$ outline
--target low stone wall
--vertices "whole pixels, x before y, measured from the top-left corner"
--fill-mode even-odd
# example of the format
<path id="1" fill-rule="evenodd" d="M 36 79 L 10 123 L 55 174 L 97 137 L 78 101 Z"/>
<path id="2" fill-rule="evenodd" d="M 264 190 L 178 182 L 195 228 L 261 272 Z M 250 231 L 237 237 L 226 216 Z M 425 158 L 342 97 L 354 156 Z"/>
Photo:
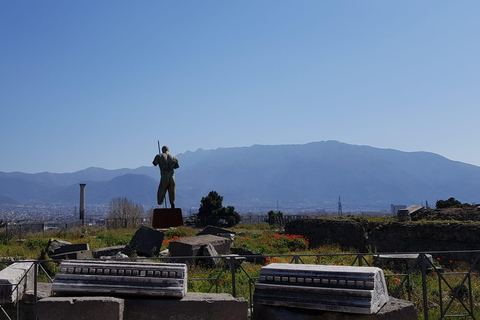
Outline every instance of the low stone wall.
<path id="1" fill-rule="evenodd" d="M 372 222 L 365 219 L 351 220 L 313 219 L 303 219 L 288 223 L 285 227 L 285 233 L 306 236 L 310 241 L 311 248 L 334 243 L 346 248 L 353 248 L 363 252 L 414 252 L 439 251 L 480 250 L 480 224 L 474 223 L 420 222 L 396 222 L 384 223 Z"/>

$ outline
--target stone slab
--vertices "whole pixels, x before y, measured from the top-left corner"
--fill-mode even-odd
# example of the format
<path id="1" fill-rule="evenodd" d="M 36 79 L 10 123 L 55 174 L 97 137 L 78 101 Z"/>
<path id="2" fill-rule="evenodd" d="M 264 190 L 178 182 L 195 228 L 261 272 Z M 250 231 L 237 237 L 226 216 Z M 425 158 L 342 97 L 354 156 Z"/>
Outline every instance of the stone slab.
<path id="1" fill-rule="evenodd" d="M 183 239 L 178 239 L 169 243 L 169 251 L 171 256 L 197 256 L 201 255 L 199 251 L 204 245 L 211 244 L 220 255 L 229 253 L 232 241 L 229 239 L 223 237 L 211 235 L 201 235 L 201 236 L 182 238 Z"/>
<path id="2" fill-rule="evenodd" d="M 373 265 L 380 268 L 389 270 L 395 272 L 408 272 L 411 268 L 416 262 L 418 258 L 419 254 L 379 254 L 377 255 L 373 255 Z M 433 258 L 431 254 L 426 254 L 427 259 L 433 264 Z M 427 268 L 431 270 L 431 265 L 427 262 Z M 416 268 L 420 268 L 418 265 Z"/>
<path id="3" fill-rule="evenodd" d="M 197 234 L 197 236 L 202 235 L 211 234 L 209 235 L 223 236 L 221 237 L 231 238 L 233 234 L 234 236 L 236 233 L 235 231 L 208 225 L 210 226 L 205 227 L 202 231 Z"/>
<path id="4" fill-rule="evenodd" d="M 15 303 L 20 300 L 27 289 L 33 284 L 34 278 L 34 262 L 18 262 L 12 264 L 8 266 L 4 269 L 0 271 L 0 304 L 11 303 Z"/>
<path id="5" fill-rule="evenodd" d="M 187 269 L 185 264 L 171 263 L 136 262 L 115 261 L 107 260 L 85 261 L 77 260 L 69 261 L 67 260 L 62 262 L 60 269 L 53 282 L 52 291 L 57 294 L 68 295 L 92 295 L 139 296 L 170 297 L 180 298 L 185 296 L 187 289 Z"/>
<path id="6" fill-rule="evenodd" d="M 58 254 L 54 254 L 50 255 L 50 258 L 55 259 L 71 259 L 75 260 L 90 259 L 92 258 L 92 254 L 90 250 L 85 250 L 83 251 L 67 252 Z"/>
<path id="7" fill-rule="evenodd" d="M 184 298 L 180 299 L 125 299 L 125 307 L 124 320 L 247 320 L 248 308 L 248 302 L 242 298 L 233 298 L 230 294 L 222 293 L 218 294 L 212 293 L 198 293 L 188 292 Z"/>
<path id="8" fill-rule="evenodd" d="M 156 208 L 153 213 L 152 222 L 152 228 L 167 228 L 174 227 L 183 226 L 183 221 L 182 212 L 180 208 Z"/>
<path id="9" fill-rule="evenodd" d="M 57 250 L 64 246 L 72 245 L 72 243 L 70 242 L 57 239 L 50 239 L 46 250 L 48 255 L 54 254 L 56 250 Z"/>
<path id="10" fill-rule="evenodd" d="M 150 257 L 151 256 L 158 256 L 163 242 L 164 237 L 164 233 L 149 227 L 141 226 L 136 232 L 132 238 L 129 245 L 138 255 Z"/>
<path id="11" fill-rule="evenodd" d="M 123 253 L 125 251 L 126 247 L 125 245 L 121 245 L 119 246 L 115 246 L 102 248 L 96 249 L 92 251 L 93 257 L 94 258 L 99 258 L 103 256 L 115 256 L 118 252 L 122 252 Z"/>
<path id="12" fill-rule="evenodd" d="M 77 244 L 65 245 L 58 248 L 54 250 L 52 254 L 55 255 L 66 253 L 81 251 L 89 251 L 90 249 L 88 244 L 86 243 L 80 243 L 82 244 Z"/>
<path id="13" fill-rule="evenodd" d="M 253 309 L 252 320 L 262 320 L 266 319 L 271 320 L 353 320 L 416 320 L 417 316 L 414 304 L 411 302 L 394 298 L 390 298 L 388 302 L 375 314 L 352 314 L 340 312 L 335 312 L 283 307 L 267 305 L 256 303 Z"/>
<path id="14" fill-rule="evenodd" d="M 123 320 L 124 304 L 124 300 L 119 298 L 97 296 L 99 297 L 48 297 L 38 301 L 34 308 L 35 316 L 40 320 L 90 320 L 94 319 L 111 320 Z"/>
<path id="15" fill-rule="evenodd" d="M 350 313 L 371 314 L 376 313 L 389 299 L 383 271 L 375 267 L 364 267 L 298 264 L 271 264 L 261 268 L 259 282 L 255 284 L 255 290 L 253 299 L 254 303 L 286 307 L 311 309 Z"/>

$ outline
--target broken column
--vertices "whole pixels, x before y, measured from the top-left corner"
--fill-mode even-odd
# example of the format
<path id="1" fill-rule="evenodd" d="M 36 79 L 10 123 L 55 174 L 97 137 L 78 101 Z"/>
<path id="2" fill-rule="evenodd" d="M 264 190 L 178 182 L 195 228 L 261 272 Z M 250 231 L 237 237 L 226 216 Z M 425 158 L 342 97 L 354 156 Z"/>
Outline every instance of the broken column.
<path id="1" fill-rule="evenodd" d="M 82 295 L 101 294 L 127 295 L 144 296 L 169 297 L 184 297 L 187 290 L 187 269 L 185 264 L 140 262 L 107 261 L 67 260 L 62 262 L 59 273 L 57 274 L 53 283 L 52 289 L 53 293 Z"/>

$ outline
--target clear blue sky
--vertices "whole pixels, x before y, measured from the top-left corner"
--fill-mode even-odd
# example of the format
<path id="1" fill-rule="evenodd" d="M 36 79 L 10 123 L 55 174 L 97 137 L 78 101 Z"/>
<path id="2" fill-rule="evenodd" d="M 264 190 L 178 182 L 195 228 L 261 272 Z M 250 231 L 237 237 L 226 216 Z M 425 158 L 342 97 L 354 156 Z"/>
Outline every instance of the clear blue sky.
<path id="1" fill-rule="evenodd" d="M 157 148 L 157 140 L 169 145 L 174 155 L 189 150 L 247 146 L 255 144 L 301 144 L 314 141 L 335 140 L 347 143 L 402 150 L 434 152 L 453 160 L 480 165 L 480 18 L 480 1 L 370 1 L 318 1 L 253 1 L 160 1 L 25 1 L 0 0 L 0 171 L 44 172 L 72 172 L 94 166 L 112 169 L 150 165 Z"/>

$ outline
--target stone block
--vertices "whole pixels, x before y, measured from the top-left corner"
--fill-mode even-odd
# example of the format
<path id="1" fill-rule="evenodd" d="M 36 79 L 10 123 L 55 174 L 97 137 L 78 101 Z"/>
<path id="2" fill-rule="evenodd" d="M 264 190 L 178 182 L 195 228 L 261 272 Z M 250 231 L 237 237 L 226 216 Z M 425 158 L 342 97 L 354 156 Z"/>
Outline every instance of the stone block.
<path id="1" fill-rule="evenodd" d="M 115 255 L 119 252 L 123 253 L 125 251 L 126 247 L 125 245 L 121 245 L 119 246 L 115 246 L 102 248 L 96 249 L 92 251 L 93 255 L 93 258 L 98 258 L 108 256 L 117 256 Z"/>
<path id="2" fill-rule="evenodd" d="M 397 221 L 402 222 L 406 222 L 411 221 L 411 217 L 409 212 L 408 209 L 399 209 L 397 212 Z"/>
<path id="3" fill-rule="evenodd" d="M 411 302 L 394 298 L 390 298 L 388 302 L 375 314 L 355 314 L 339 312 L 324 311 L 309 309 L 282 307 L 255 303 L 253 311 L 252 320 L 262 320 L 266 319 L 271 320 L 353 320 L 416 320 L 417 316 L 414 304 Z"/>
<path id="4" fill-rule="evenodd" d="M 220 255 L 229 253 L 232 241 L 226 238 L 212 235 L 200 235 L 202 236 L 191 237 L 179 239 L 174 241 L 170 242 L 169 247 L 169 251 L 171 256 L 198 256 L 200 255 L 199 251 L 204 245 L 211 244 Z"/>
<path id="5" fill-rule="evenodd" d="M 167 228 L 174 227 L 183 226 L 183 221 L 182 212 L 180 208 L 172 208 L 174 209 L 166 208 L 158 208 L 154 210 L 152 220 L 152 228 Z"/>
<path id="6" fill-rule="evenodd" d="M 380 254 L 376 255 L 373 255 L 373 265 L 382 269 L 386 269 L 395 272 L 402 272 L 400 273 L 408 272 L 416 262 L 418 258 L 419 254 Z M 425 254 L 430 263 L 427 263 L 427 269 L 431 269 L 431 263 L 433 263 L 433 258 L 431 254 Z M 419 266 L 416 267 L 419 268 Z"/>
<path id="7" fill-rule="evenodd" d="M 184 298 L 180 299 L 125 299 L 125 307 L 124 320 L 221 320 L 247 320 L 248 306 L 248 302 L 242 298 L 234 298 L 229 294 L 223 293 L 219 294 L 211 293 L 192 293 L 188 292 Z"/>
<path id="8" fill-rule="evenodd" d="M 53 251 L 53 255 L 56 255 L 66 253 L 81 251 L 89 251 L 89 245 L 86 243 L 80 243 L 82 244 L 77 244 L 65 245 L 58 248 Z"/>
<path id="9" fill-rule="evenodd" d="M 100 295 L 131 296 L 140 296 L 173 297 L 180 298 L 186 295 L 187 287 L 187 269 L 185 264 L 141 262 L 130 262 L 105 260 L 95 261 L 80 261 L 82 260 L 70 261 L 67 260 L 62 262 L 59 273 L 55 277 L 52 288 L 52 292 L 67 295 L 89 295 L 93 294 Z"/>
<path id="10" fill-rule="evenodd" d="M 129 245 L 132 249 L 136 251 L 138 255 L 150 257 L 151 256 L 158 256 L 163 242 L 164 237 L 164 233 L 155 229 L 144 226 L 141 226 L 136 232 L 132 238 Z"/>
<path id="11" fill-rule="evenodd" d="M 92 258 L 92 254 L 90 250 L 86 250 L 82 251 L 68 252 L 58 254 L 54 254 L 50 255 L 50 258 L 55 259 L 68 259 L 77 260 L 86 259 L 90 259 Z"/>
<path id="12" fill-rule="evenodd" d="M 325 265 L 291 264 L 271 264 L 261 268 L 259 281 L 255 286 L 253 301 L 260 304 L 286 307 L 312 309 L 330 311 L 351 313 L 372 314 L 376 313 L 389 299 L 384 275 L 381 269 L 374 267 L 335 266 Z"/>
<path id="13" fill-rule="evenodd" d="M 113 297 L 103 297 L 100 296 L 96 297 L 49 297 L 38 301 L 34 308 L 35 316 L 40 320 L 90 320 L 94 319 L 111 320 L 123 320 L 124 305 L 124 301 L 125 300 Z"/>
<path id="14" fill-rule="evenodd" d="M 197 236 L 209 234 L 212 235 L 220 236 L 228 238 L 232 238 L 233 237 L 231 236 L 236 234 L 236 232 L 226 229 L 213 226 L 207 226 L 207 227 L 197 234 Z"/>
<path id="15" fill-rule="evenodd" d="M 34 267 L 35 267 L 33 262 L 18 262 L 10 265 L 4 269 L 0 271 L 0 304 L 15 303 L 21 299 L 27 289 L 33 284 L 34 278 Z"/>
<path id="16" fill-rule="evenodd" d="M 215 249 L 212 244 L 209 243 L 209 244 L 202 246 L 199 251 L 199 256 L 205 257 L 209 257 L 208 258 L 200 259 L 198 261 L 203 264 L 211 267 L 215 267 L 220 265 L 223 259 L 219 258 L 212 258 L 219 256 L 218 252 Z"/>
<path id="17" fill-rule="evenodd" d="M 61 247 L 71 245 L 73 244 L 71 242 L 55 239 L 50 239 L 48 244 L 47 247 L 47 253 L 50 257 L 50 255 L 55 254 L 55 251 L 59 250 Z"/>

